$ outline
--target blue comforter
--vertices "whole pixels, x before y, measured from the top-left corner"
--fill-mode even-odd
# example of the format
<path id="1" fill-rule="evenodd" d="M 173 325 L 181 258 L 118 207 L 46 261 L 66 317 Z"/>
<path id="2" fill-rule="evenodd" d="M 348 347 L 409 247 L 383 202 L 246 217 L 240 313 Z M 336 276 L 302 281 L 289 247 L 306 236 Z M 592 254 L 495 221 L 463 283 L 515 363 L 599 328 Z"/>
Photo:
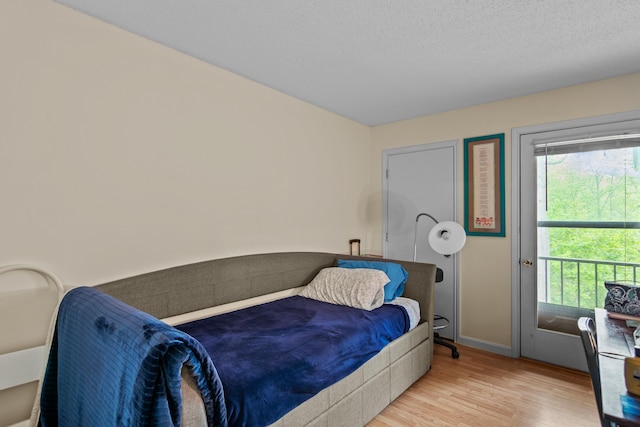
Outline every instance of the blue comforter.
<path id="1" fill-rule="evenodd" d="M 224 387 L 229 426 L 263 426 L 271 424 L 295 407 L 320 391 L 350 374 L 381 350 L 385 345 L 409 330 L 409 319 L 405 309 L 399 306 L 388 305 L 369 311 L 325 303 L 298 296 L 280 300 L 184 324 L 176 327 L 200 341 L 208 351 L 217 369 Z"/>
<path id="2" fill-rule="evenodd" d="M 226 412 L 222 387 L 216 369 L 201 344 L 186 334 L 99 291 L 85 286 L 69 291 L 60 305 L 40 401 L 41 412 L 39 422 L 43 426 L 179 426 L 181 421 L 181 370 L 184 365 L 193 377 L 203 397 L 209 426 L 226 426 Z"/>

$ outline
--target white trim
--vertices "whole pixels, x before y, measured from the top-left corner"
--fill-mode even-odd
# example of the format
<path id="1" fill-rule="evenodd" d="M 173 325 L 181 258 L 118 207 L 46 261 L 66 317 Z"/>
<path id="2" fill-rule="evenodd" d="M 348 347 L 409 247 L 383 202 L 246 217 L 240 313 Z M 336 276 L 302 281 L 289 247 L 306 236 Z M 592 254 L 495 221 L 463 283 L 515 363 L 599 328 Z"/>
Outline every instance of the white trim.
<path id="1" fill-rule="evenodd" d="M 509 357 L 513 357 L 511 347 L 486 341 L 464 336 L 460 336 L 457 342 L 464 345 L 486 351 L 505 356 Z"/>
<path id="2" fill-rule="evenodd" d="M 604 115 L 543 124 L 517 128 L 513 128 L 511 134 L 511 181 L 512 185 L 511 192 L 511 239 L 512 253 L 511 266 L 512 322 L 511 357 L 520 357 L 521 336 L 520 331 L 521 316 L 520 302 L 520 282 L 519 267 L 521 255 L 520 249 L 520 213 L 521 195 L 519 191 L 520 185 L 520 140 L 525 135 L 546 132 L 567 130 L 590 126 L 616 123 L 640 119 L 640 110 L 631 111 Z"/>
<path id="3" fill-rule="evenodd" d="M 511 263 L 512 266 L 511 271 L 511 317 L 512 321 L 511 330 L 511 347 L 510 356 L 516 358 L 520 356 L 520 297 L 520 287 L 519 266 L 521 257 L 520 250 L 520 186 L 520 135 L 523 133 L 517 128 L 512 129 L 511 144 L 511 217 L 512 226 L 511 235 L 511 252 L 512 256 Z"/>

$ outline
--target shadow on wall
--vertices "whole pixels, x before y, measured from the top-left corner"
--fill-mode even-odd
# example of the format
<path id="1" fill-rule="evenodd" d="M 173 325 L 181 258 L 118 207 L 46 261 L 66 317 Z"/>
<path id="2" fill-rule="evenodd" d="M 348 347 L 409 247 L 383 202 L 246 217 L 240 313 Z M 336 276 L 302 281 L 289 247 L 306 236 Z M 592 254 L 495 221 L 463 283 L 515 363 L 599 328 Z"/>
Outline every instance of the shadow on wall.
<path id="1" fill-rule="evenodd" d="M 366 249 L 375 248 L 374 242 L 377 238 L 382 245 L 382 231 L 384 227 L 383 220 L 383 200 L 382 193 L 378 190 L 369 185 L 360 193 L 360 197 L 358 205 L 358 220 L 366 227 L 367 233 L 364 240 Z M 414 225 L 415 219 L 414 212 L 417 212 L 417 206 L 404 195 L 395 193 L 388 193 L 388 217 L 393 219 L 396 222 L 388 224 L 388 229 L 400 230 L 400 236 L 409 239 L 413 239 Z"/>

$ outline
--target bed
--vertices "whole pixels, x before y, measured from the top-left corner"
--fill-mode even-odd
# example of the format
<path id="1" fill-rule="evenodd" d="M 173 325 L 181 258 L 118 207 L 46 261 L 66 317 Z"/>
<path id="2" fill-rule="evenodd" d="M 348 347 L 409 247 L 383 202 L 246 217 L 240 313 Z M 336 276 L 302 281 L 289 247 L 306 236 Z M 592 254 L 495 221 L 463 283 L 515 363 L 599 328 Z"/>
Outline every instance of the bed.
<path id="1" fill-rule="evenodd" d="M 142 401 L 133 405 L 150 413 L 141 419 L 164 425 L 234 425 L 311 426 L 364 425 L 430 369 L 432 354 L 433 293 L 436 271 L 435 265 L 322 253 L 297 252 L 241 256 L 170 268 L 88 288 L 71 290 L 61 305 L 47 370 L 42 386 L 41 415 L 59 410 L 59 402 L 50 400 L 51 389 L 63 390 L 57 375 L 71 383 L 71 376 L 77 377 L 73 386 L 87 387 L 79 403 L 66 398 L 69 412 L 78 411 L 78 405 L 92 405 L 91 389 L 109 390 L 104 381 L 92 384 L 89 377 L 105 377 L 116 390 L 125 388 L 125 371 L 131 370 L 131 355 L 120 357 L 126 346 L 138 351 L 149 337 L 163 344 L 161 356 L 141 352 L 141 372 L 157 371 L 166 375 L 161 386 L 144 378 L 152 396 L 162 395 L 159 403 Z M 357 296 L 366 309 L 342 306 L 325 300 L 323 281 L 328 274 L 333 284 L 334 274 L 352 276 L 363 272 L 378 277 L 375 307 L 366 307 L 372 298 Z M 411 318 L 408 306 L 379 301 L 389 288 L 381 287 L 393 274 L 380 264 L 399 267 L 407 273 L 402 289 L 391 290 L 419 306 L 419 318 Z M 312 318 L 320 318 L 324 329 L 330 321 L 330 332 L 324 330 L 292 343 L 290 325 L 299 320 L 305 327 L 297 327 L 307 333 Z M 61 324 L 92 324 L 92 337 L 81 331 L 67 339 Z M 244 375 L 254 372 L 241 363 L 267 366 L 273 371 L 268 376 L 248 380 Z M 104 424 L 137 425 L 139 413 L 115 419 L 111 410 Z M 64 372 L 65 345 L 74 342 L 74 354 L 82 353 L 81 362 L 76 358 Z M 322 350 L 341 344 L 348 357 L 339 363 Z M 112 338 L 125 329 L 141 329 L 140 337 L 120 337 L 115 352 Z M 267 356 L 239 362 L 254 344 Z M 128 317 L 133 309 L 133 320 L 120 330 L 108 319 Z M 364 331 L 366 335 L 347 340 L 341 328 Z M 255 328 L 252 336 L 225 335 L 230 328 L 241 334 Z M 256 392 L 254 384 L 267 383 L 267 392 Z M 283 335 L 285 344 L 272 345 L 275 335 Z M 137 398 L 139 392 L 118 397 L 126 401 Z M 243 389 L 238 403 L 230 389 Z M 91 375 L 80 368 L 83 364 L 91 367 Z M 346 316 L 341 325 L 335 320 L 340 316 Z M 97 400 L 106 400 L 98 393 L 93 393 Z M 221 353 L 224 348 L 237 353 Z M 317 357 L 311 362 L 305 361 L 310 356 Z M 140 384 L 139 375 L 132 382 Z"/>

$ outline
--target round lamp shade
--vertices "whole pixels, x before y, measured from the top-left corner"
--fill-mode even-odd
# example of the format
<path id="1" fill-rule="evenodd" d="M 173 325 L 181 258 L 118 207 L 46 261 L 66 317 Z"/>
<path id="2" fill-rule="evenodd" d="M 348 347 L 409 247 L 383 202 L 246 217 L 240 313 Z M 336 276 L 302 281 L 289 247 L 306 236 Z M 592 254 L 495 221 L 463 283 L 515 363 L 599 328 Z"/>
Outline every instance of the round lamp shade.
<path id="1" fill-rule="evenodd" d="M 428 239 L 429 243 L 433 250 L 441 254 L 448 255 L 454 254 L 462 249 L 466 241 L 466 234 L 464 228 L 456 222 L 450 221 L 443 221 L 436 224 L 430 231 Z"/>

